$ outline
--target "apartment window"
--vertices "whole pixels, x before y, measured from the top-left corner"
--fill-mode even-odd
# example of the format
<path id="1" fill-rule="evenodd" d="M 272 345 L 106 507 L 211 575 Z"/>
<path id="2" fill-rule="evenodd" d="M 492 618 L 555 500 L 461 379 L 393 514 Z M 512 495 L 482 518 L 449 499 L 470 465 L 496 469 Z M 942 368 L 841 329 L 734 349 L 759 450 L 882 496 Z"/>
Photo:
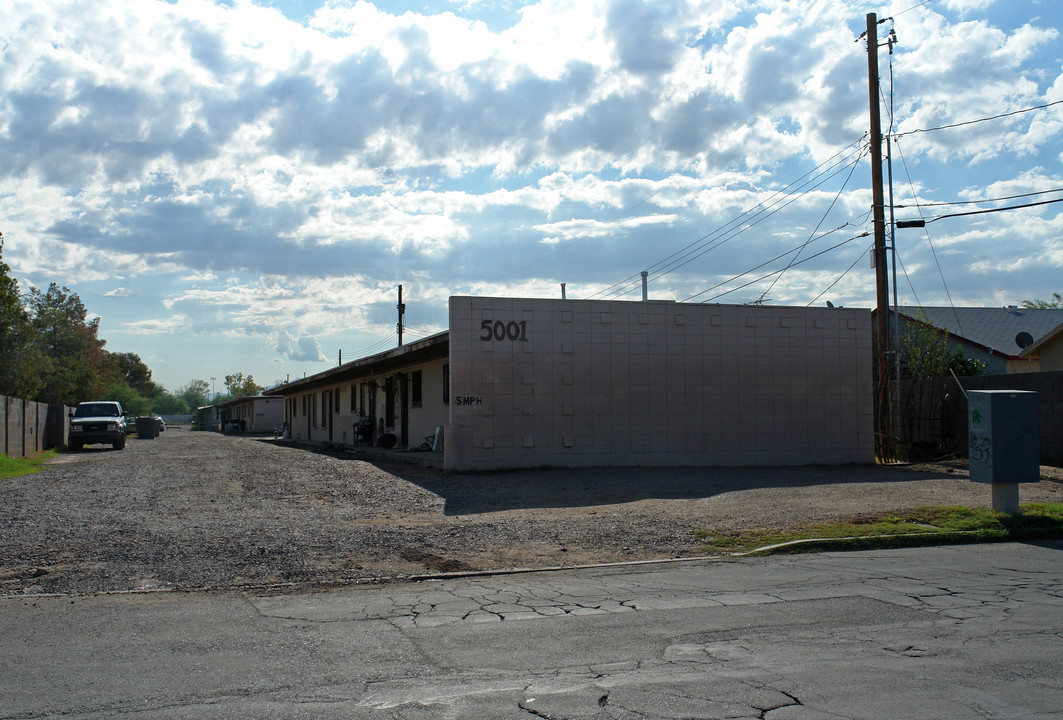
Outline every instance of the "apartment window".
<path id="1" fill-rule="evenodd" d="M 411 373 L 411 397 L 410 401 L 411 407 L 418 408 L 422 407 L 422 371 L 416 370 Z"/>
<path id="2" fill-rule="evenodd" d="M 356 402 L 357 398 L 356 393 L 356 385 L 350 385 L 350 411 L 352 414 L 356 414 L 358 409 Z"/>
<path id="3" fill-rule="evenodd" d="M 307 415 L 307 395 L 304 394 L 302 397 L 302 415 L 305 416 Z"/>
<path id="4" fill-rule="evenodd" d="M 449 364 L 445 364 L 443 367 L 443 402 L 445 405 L 449 405 L 450 393 L 450 371 Z"/>
<path id="5" fill-rule="evenodd" d="M 328 414 L 330 409 L 331 399 L 329 391 L 322 391 L 321 396 L 321 422 L 322 426 L 327 426 Z"/>
<path id="6" fill-rule="evenodd" d="M 311 417 L 313 425 L 315 428 L 318 426 L 316 410 L 316 404 L 317 394 L 309 394 L 309 417 Z"/>
<path id="7" fill-rule="evenodd" d="M 333 397 L 334 401 L 333 404 L 334 414 L 339 414 L 341 411 L 341 390 L 338 388 L 333 391 Z"/>

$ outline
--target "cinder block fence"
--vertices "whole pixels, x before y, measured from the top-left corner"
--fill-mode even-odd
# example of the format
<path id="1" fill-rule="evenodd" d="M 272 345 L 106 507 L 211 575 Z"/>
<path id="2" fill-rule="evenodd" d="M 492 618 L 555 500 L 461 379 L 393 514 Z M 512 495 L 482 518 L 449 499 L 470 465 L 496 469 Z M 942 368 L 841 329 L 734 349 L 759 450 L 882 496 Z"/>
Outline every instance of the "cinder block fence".
<path id="1" fill-rule="evenodd" d="M 67 439 L 67 425 L 66 421 L 67 405 L 40 403 L 29 400 L 0 395 L 0 452 L 11 457 L 23 457 L 65 444 Z"/>

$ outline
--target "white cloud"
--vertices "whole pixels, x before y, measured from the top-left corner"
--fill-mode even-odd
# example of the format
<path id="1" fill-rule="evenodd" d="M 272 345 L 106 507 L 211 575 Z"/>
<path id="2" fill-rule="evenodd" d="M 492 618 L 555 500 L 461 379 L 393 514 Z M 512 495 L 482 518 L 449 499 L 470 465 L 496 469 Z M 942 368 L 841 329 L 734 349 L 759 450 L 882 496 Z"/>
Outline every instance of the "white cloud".
<path id="1" fill-rule="evenodd" d="M 304 24 L 246 0 L 226 4 L 202 0 L 33 3 L 17 0 L 5 6 L 4 68 L 0 75 L 0 217 L 4 217 L 4 258 L 26 284 L 62 283 L 91 298 L 118 342 L 161 344 L 141 354 L 166 358 L 171 372 L 229 373 L 206 364 L 234 354 L 313 366 L 338 347 L 371 346 L 394 329 L 394 288 L 404 282 L 425 331 L 445 326 L 445 297 L 458 292 L 555 296 L 562 280 L 572 297 L 594 294 L 659 263 L 652 295 L 682 299 L 721 283 L 710 295 L 736 288 L 757 275 L 741 273 L 829 229 L 862 232 L 870 205 L 867 162 L 822 176 L 816 168 L 859 139 L 867 125 L 866 53 L 856 39 L 868 8 L 840 0 L 731 2 L 715 0 L 543 0 L 526 4 L 442 2 L 417 12 L 389 13 L 365 1 L 329 0 Z M 1039 105 L 1063 98 L 1061 21 L 1034 0 L 947 2 L 891 8 L 900 43 L 892 57 L 897 131 L 902 133 Z M 1014 194 L 1061 186 L 1063 105 L 951 131 L 902 135 L 894 145 L 897 196 L 922 202 Z M 997 215 L 929 226 L 959 297 L 996 299 L 1003 285 L 1024 296 L 1058 292 L 1058 210 L 1050 206 L 1018 219 Z M 755 300 L 769 285 L 775 302 L 808 303 L 834 282 L 831 300 L 849 305 L 872 302 L 864 262 L 848 271 L 863 239 L 719 300 Z M 924 300 L 943 293 L 927 242 L 906 237 L 905 266 Z M 263 377 L 273 367 L 246 368 Z"/>
<path id="2" fill-rule="evenodd" d="M 276 354 L 278 362 L 288 360 L 298 362 L 323 362 L 327 360 L 323 354 L 316 339 L 309 336 L 294 337 L 283 329 L 270 336 L 266 350 Z"/>

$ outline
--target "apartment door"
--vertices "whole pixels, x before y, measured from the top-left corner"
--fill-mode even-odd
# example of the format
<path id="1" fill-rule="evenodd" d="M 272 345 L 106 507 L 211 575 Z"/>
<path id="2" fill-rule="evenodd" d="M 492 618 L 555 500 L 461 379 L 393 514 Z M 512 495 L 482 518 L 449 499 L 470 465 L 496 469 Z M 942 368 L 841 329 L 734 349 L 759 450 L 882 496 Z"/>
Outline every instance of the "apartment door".
<path id="1" fill-rule="evenodd" d="M 405 374 L 399 374 L 396 379 L 398 385 L 399 419 L 399 445 L 405 447 L 409 446 L 408 434 L 409 432 L 409 415 L 408 411 L 409 407 L 408 376 Z"/>

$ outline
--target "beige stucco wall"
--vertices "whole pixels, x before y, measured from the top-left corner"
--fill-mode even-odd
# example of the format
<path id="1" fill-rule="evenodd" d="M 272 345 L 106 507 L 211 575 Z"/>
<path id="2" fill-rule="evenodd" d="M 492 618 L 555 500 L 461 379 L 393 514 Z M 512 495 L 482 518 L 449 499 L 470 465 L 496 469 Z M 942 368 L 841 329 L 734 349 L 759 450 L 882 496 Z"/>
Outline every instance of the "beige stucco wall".
<path id="1" fill-rule="evenodd" d="M 625 465 L 768 465 L 873 462 L 872 329 L 869 310 L 494 298 L 454 297 L 450 301 L 451 401 L 445 448 L 445 466 L 456 471 L 507 467 Z"/>
<path id="2" fill-rule="evenodd" d="M 1039 361 L 1040 370 L 1045 372 L 1056 371 L 1063 371 L 1063 334 L 1057 334 L 1051 341 L 1042 345 L 1039 352 L 1040 362 Z"/>
<path id="3" fill-rule="evenodd" d="M 234 404 L 226 409 L 229 421 L 244 422 L 243 431 L 251 433 L 267 433 L 280 428 L 284 420 L 284 402 L 281 397 L 274 398 L 255 398 Z"/>

